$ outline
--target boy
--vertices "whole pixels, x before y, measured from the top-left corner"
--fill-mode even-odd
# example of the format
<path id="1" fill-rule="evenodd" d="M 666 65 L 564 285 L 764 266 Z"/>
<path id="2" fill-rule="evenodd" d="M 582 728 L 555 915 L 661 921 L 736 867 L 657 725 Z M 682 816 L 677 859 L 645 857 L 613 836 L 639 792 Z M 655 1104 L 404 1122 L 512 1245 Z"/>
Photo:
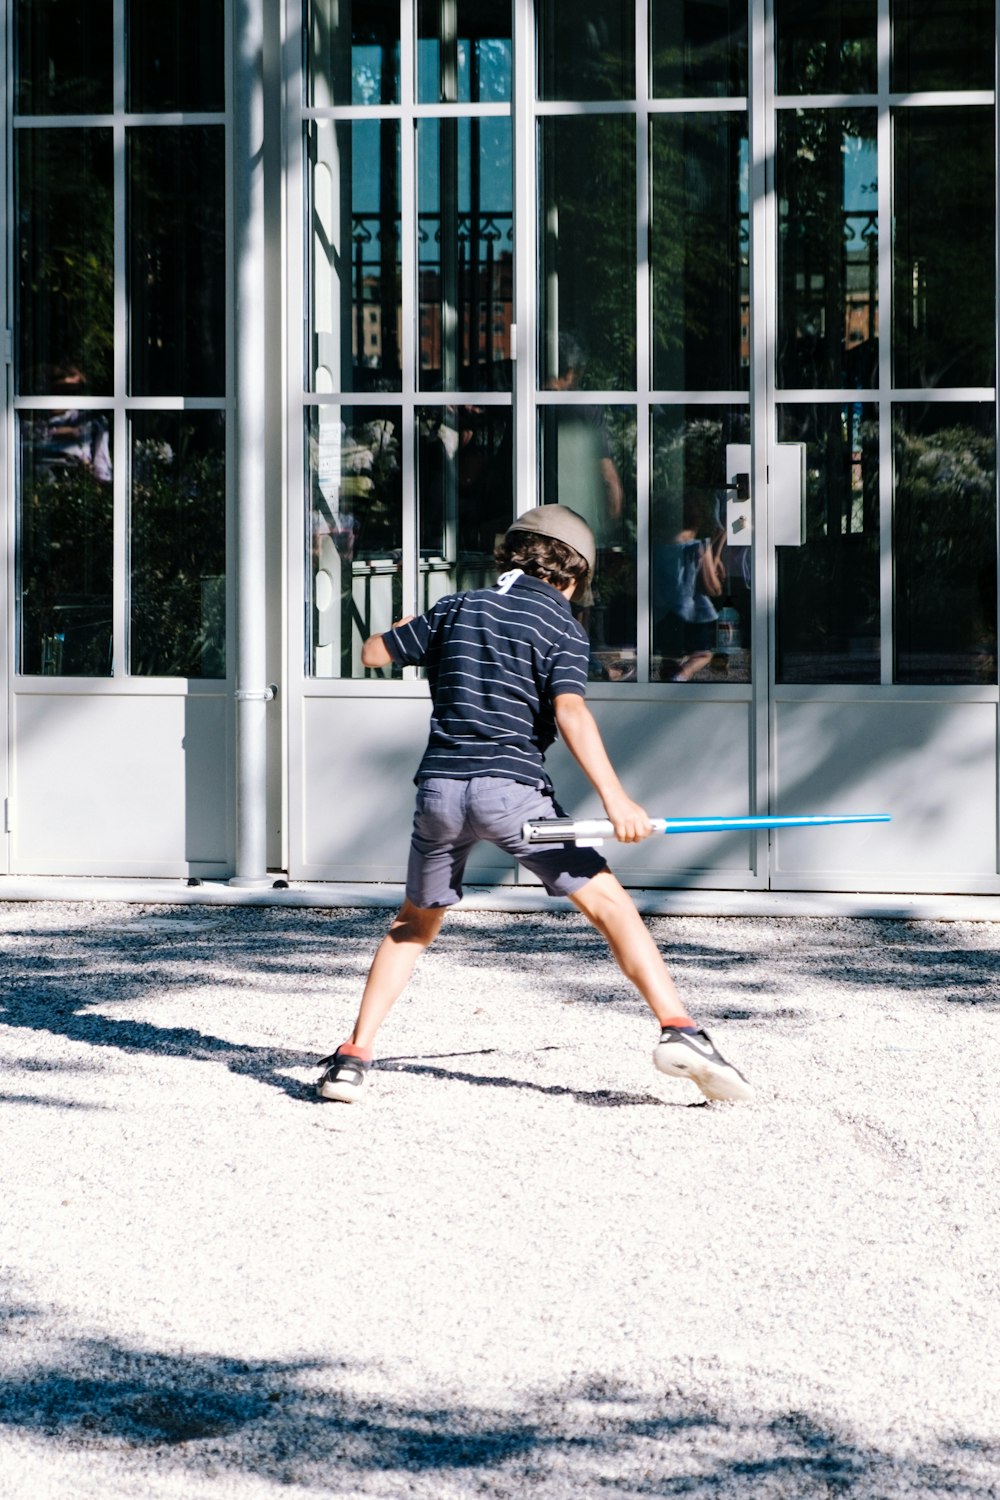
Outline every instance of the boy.
<path id="1" fill-rule="evenodd" d="M 425 663 L 433 705 L 429 741 L 415 778 L 418 790 L 404 902 L 373 959 L 351 1037 L 323 1062 L 317 1089 L 322 1098 L 352 1103 L 363 1093 L 376 1033 L 411 976 L 415 963 L 439 932 L 446 909 L 462 898 L 461 879 L 469 852 L 479 839 L 490 840 L 539 877 L 550 894 L 566 895 L 605 937 L 619 966 L 645 999 L 662 1029 L 652 1060 L 663 1073 L 692 1079 L 708 1099 L 740 1100 L 752 1097 L 752 1088 L 687 1014 L 661 956 L 634 903 L 595 850 L 570 844 L 527 845 L 521 829 L 526 820 L 562 815 L 542 758 L 558 732 L 593 785 L 620 842 L 638 842 L 651 834 L 649 815 L 624 792 L 605 749 L 597 725 L 584 701 L 590 643 L 571 613 L 570 599 L 587 584 L 595 564 L 595 538 L 585 521 L 567 506 L 538 506 L 513 522 L 495 555 L 503 571 L 496 585 L 445 597 L 420 618 L 411 617 L 366 640 L 361 657 L 366 668 Z"/>

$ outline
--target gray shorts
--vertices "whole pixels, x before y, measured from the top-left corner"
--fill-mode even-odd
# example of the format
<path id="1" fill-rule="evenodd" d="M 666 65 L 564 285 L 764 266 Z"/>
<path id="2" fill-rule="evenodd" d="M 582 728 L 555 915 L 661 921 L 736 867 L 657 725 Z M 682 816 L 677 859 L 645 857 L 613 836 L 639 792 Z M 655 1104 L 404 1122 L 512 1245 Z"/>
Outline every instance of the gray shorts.
<path id="1" fill-rule="evenodd" d="M 412 904 L 425 909 L 454 905 L 462 897 L 462 878 L 469 853 L 478 841 L 487 840 L 513 857 L 540 879 L 549 895 L 569 896 L 609 866 L 593 848 L 579 848 L 574 844 L 528 845 L 521 836 L 524 821 L 565 815 L 549 791 L 501 777 L 481 776 L 469 779 L 432 778 L 419 782 L 405 894 Z"/>

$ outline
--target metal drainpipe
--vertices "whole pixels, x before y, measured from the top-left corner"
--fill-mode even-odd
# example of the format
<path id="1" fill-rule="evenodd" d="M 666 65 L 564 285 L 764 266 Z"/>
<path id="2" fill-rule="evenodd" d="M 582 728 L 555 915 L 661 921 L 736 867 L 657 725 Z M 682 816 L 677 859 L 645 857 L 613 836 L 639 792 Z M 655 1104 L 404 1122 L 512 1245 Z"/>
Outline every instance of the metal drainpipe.
<path id="1" fill-rule="evenodd" d="M 264 264 L 263 103 L 263 0 L 233 0 L 233 191 L 235 282 L 234 350 L 235 354 L 235 444 L 237 641 L 236 732 L 236 860 L 231 886 L 267 885 L 266 840 L 267 773 L 266 710 L 276 690 L 267 685 L 265 615 L 266 561 L 265 524 Z"/>

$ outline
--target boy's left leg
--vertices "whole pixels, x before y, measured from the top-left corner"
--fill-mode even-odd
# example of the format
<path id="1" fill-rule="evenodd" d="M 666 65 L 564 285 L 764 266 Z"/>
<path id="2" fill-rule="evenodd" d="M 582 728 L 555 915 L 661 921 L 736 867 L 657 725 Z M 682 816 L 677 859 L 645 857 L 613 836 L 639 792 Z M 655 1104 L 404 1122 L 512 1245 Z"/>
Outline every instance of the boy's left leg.
<path id="1" fill-rule="evenodd" d="M 670 1075 L 691 1078 L 709 1099 L 744 1100 L 753 1097 L 753 1089 L 741 1073 L 721 1056 L 708 1036 L 687 1013 L 658 948 L 632 899 L 611 871 L 605 869 L 569 895 L 571 900 L 606 939 L 619 967 L 644 998 L 661 1026 L 661 1037 L 652 1057 L 658 1069 Z"/>
<path id="2" fill-rule="evenodd" d="M 377 950 L 369 971 L 351 1038 L 320 1064 L 325 1070 L 316 1086 L 321 1098 L 350 1103 L 360 1097 L 367 1072 L 371 1064 L 376 1034 L 410 979 L 417 961 L 440 931 L 447 908 L 419 908 L 406 898 Z"/>

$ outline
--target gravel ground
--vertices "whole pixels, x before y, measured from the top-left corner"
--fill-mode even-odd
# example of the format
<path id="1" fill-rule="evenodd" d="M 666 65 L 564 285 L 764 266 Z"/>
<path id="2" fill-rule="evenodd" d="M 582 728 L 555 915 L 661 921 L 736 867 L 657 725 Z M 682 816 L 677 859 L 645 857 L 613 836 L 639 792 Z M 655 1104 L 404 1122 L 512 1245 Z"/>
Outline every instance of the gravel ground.
<path id="1" fill-rule="evenodd" d="M 13 1500 L 309 1496 L 456 1497 L 872 1497 L 1000 1496 L 996 974 L 1000 923 L 766 918 L 650 918 L 690 1006 L 759 1088 L 752 1105 L 703 1105 L 693 1085 L 657 1075 L 649 1059 L 656 1028 L 579 916 L 456 912 L 387 1026 L 369 1100 L 355 1107 L 317 1102 L 315 1060 L 343 1038 L 386 912 L 39 903 L 0 905 L 0 1047 L 5 1178 L 0 1226 L 0 1494 Z"/>

